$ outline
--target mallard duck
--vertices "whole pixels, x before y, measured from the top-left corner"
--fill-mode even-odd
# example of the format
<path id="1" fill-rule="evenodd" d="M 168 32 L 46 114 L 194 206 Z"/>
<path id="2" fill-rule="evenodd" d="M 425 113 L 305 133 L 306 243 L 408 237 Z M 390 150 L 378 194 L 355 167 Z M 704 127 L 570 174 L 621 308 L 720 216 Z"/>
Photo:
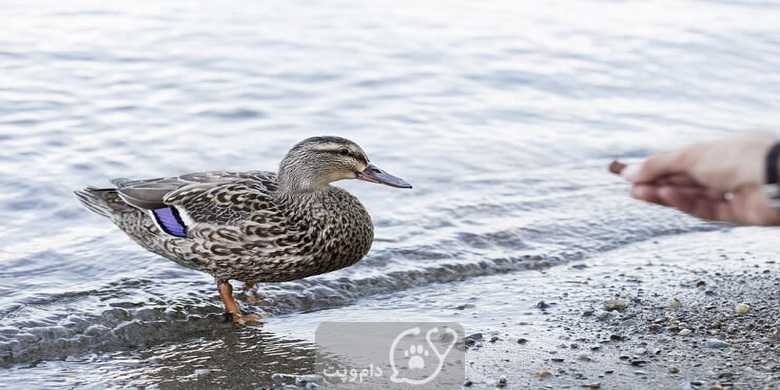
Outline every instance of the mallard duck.
<path id="1" fill-rule="evenodd" d="M 215 277 L 220 297 L 233 321 L 242 324 L 257 323 L 259 316 L 242 314 L 233 298 L 230 280 L 242 281 L 250 288 L 256 283 L 289 281 L 329 272 L 349 266 L 357 262 L 368 252 L 373 240 L 373 227 L 370 216 L 358 199 L 343 189 L 329 184 L 342 179 L 358 179 L 399 188 L 412 188 L 409 183 L 382 170 L 370 163 L 363 149 L 352 141 L 340 137 L 324 136 L 308 138 L 295 145 L 282 160 L 277 173 L 262 171 L 234 172 L 198 172 L 176 177 L 141 180 L 117 179 L 112 181 L 116 188 L 88 188 L 75 192 L 83 205 L 93 212 L 108 218 L 144 248 L 184 266 L 211 274 Z"/>

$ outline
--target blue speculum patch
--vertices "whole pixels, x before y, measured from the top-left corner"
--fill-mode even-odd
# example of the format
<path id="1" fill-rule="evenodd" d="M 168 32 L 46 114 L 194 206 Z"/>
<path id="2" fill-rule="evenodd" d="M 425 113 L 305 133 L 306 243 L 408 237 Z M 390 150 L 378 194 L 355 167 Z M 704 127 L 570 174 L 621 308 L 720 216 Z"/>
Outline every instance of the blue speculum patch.
<path id="1" fill-rule="evenodd" d="M 164 208 L 152 210 L 154 216 L 159 225 L 165 233 L 179 237 L 187 237 L 187 228 L 181 218 L 178 211 L 173 207 L 166 207 Z"/>

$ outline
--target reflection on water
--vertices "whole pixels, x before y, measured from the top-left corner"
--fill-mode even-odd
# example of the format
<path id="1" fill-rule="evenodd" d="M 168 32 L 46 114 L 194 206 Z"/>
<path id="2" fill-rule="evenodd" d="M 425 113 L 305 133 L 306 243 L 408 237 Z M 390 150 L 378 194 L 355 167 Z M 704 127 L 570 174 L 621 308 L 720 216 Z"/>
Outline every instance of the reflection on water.
<path id="1" fill-rule="evenodd" d="M 311 374 L 315 356 L 311 346 L 295 340 L 283 339 L 258 329 L 236 329 L 232 327 L 218 326 L 212 329 L 205 327 L 193 332 L 181 331 L 186 338 L 172 343 L 163 343 L 139 350 L 133 348 L 101 355 L 95 354 L 59 360 L 36 361 L 18 368 L 13 373 L 15 377 L 26 377 L 25 384 L 31 388 L 43 388 L 55 385 L 66 387 L 105 387 L 140 388 L 157 387 L 169 389 L 211 388 L 217 385 L 223 388 L 238 389 L 255 389 L 271 383 L 292 384 Z M 24 376 L 25 371 L 31 372 L 44 371 L 56 374 L 42 378 Z"/>
<path id="2" fill-rule="evenodd" d="M 381 302 L 417 288 L 456 289 L 463 281 L 554 267 L 662 236 L 721 228 L 632 201 L 625 196 L 625 186 L 604 170 L 611 157 L 631 158 L 744 127 L 780 123 L 777 26 L 778 6 L 772 3 L 716 1 L 676 2 L 661 1 L 498 2 L 338 2 L 209 3 L 172 1 L 163 3 L 82 1 L 31 6 L 18 0 L 4 3 L 0 69 L 0 162 L 5 172 L 0 181 L 0 359 L 20 381 L 34 377 L 59 383 L 142 386 L 174 380 L 242 384 L 225 370 L 189 372 L 175 361 L 211 362 L 208 367 L 256 354 L 256 383 L 267 386 L 270 372 L 305 373 L 309 327 L 296 327 L 304 312 L 316 313 Z M 362 199 L 375 221 L 377 239 L 369 255 L 354 267 L 301 281 L 266 286 L 259 302 L 243 301 L 246 310 L 267 312 L 284 321 L 285 338 L 276 327 L 237 330 L 220 322 L 220 304 L 210 278 L 143 251 L 106 221 L 81 209 L 71 192 L 87 185 L 105 185 L 113 177 L 156 177 L 200 170 L 273 170 L 289 147 L 307 136 L 335 134 L 356 140 L 377 164 L 415 184 L 414 191 L 398 192 L 364 183 L 338 183 Z M 98 367 L 117 376 L 94 374 L 87 367 Z M 235 336 L 235 353 L 221 354 Z M 445 293 L 435 305 L 449 305 Z M 352 313 L 348 320 L 374 315 Z"/>

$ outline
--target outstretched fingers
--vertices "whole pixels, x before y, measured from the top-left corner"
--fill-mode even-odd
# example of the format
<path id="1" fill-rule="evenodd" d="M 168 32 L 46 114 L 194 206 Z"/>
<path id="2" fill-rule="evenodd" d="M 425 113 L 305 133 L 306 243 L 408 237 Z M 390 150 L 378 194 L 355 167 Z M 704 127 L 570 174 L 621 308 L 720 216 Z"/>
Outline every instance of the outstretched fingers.
<path id="1" fill-rule="evenodd" d="M 756 187 L 747 188 L 733 193 L 727 193 L 709 190 L 701 187 L 657 186 L 641 186 L 649 188 L 642 188 L 644 198 L 637 198 L 677 209 L 702 219 L 714 221 L 745 225 L 776 225 L 780 222 L 780 218 L 769 205 L 766 196 Z M 634 195 L 636 188 L 631 192 Z"/>

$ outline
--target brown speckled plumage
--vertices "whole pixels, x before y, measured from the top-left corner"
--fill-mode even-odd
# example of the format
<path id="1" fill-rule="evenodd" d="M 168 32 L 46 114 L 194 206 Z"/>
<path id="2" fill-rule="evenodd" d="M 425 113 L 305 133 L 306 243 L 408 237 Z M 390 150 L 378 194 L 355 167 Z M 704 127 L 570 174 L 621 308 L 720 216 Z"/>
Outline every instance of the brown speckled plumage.
<path id="1" fill-rule="evenodd" d="M 279 174 L 261 171 L 240 172 L 199 172 L 176 177 L 146 180 L 113 180 L 117 188 L 105 189 L 88 188 L 76 193 L 84 205 L 95 213 L 108 217 L 122 230 L 146 249 L 187 267 L 214 275 L 219 284 L 232 279 L 249 283 L 289 281 L 336 270 L 356 263 L 367 253 L 373 240 L 373 226 L 369 215 L 358 199 L 342 189 L 328 184 L 335 180 L 356 178 L 404 188 L 411 186 L 371 165 L 360 147 L 351 141 L 337 137 L 315 137 L 304 140 L 291 149 L 280 164 Z M 152 210 L 172 208 L 186 234 L 169 234 Z"/>

